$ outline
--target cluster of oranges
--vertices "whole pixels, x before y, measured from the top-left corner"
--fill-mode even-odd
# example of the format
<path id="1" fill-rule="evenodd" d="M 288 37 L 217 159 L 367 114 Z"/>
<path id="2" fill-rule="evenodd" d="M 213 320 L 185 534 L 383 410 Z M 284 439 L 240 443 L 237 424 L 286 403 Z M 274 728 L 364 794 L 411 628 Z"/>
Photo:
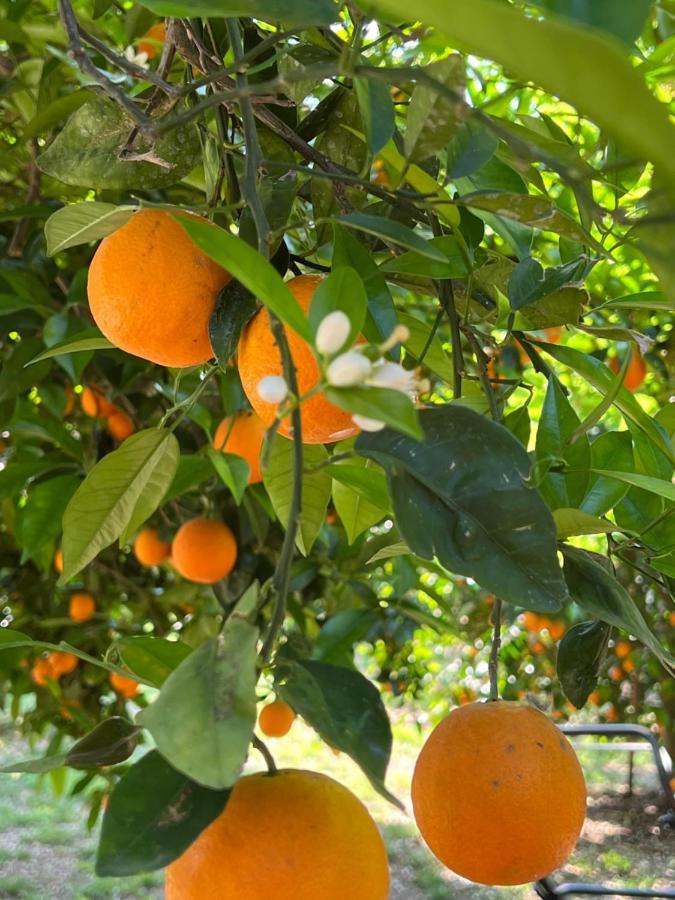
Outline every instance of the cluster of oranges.
<path id="1" fill-rule="evenodd" d="M 522 619 L 523 625 L 535 642 L 532 647 L 533 652 L 541 652 L 543 645 L 537 638 L 543 633 L 547 631 L 553 641 L 559 641 L 565 633 L 566 627 L 563 622 L 554 620 L 530 611 L 523 613 Z"/>
<path id="2" fill-rule="evenodd" d="M 138 535 L 134 543 L 134 553 L 138 561 L 145 566 L 154 566 L 170 561 L 176 571 L 189 581 L 206 584 L 212 584 L 227 576 L 233 569 L 237 556 L 237 544 L 231 529 L 224 523 L 216 520 L 199 517 L 187 521 L 179 528 L 171 543 L 162 539 L 155 528 L 144 528 Z"/>
<path id="3" fill-rule="evenodd" d="M 84 413 L 93 418 L 103 419 L 108 432 L 116 441 L 122 441 L 134 433 L 135 427 L 132 419 L 124 410 L 107 400 L 102 391 L 93 387 L 85 387 L 80 396 L 81 407 Z M 68 413 L 68 404 L 65 412 Z"/>

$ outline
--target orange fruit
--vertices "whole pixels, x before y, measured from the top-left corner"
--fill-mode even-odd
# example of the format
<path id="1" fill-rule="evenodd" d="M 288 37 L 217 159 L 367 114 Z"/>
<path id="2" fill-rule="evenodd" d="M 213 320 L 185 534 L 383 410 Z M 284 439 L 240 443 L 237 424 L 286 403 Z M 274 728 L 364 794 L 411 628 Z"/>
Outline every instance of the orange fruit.
<path id="1" fill-rule="evenodd" d="M 531 649 L 533 653 L 537 654 L 542 653 L 545 649 L 544 645 L 541 641 L 537 641 L 533 644 Z"/>
<path id="2" fill-rule="evenodd" d="M 632 651 L 632 644 L 628 641 L 618 641 L 614 649 L 615 655 L 620 659 L 624 659 L 629 656 Z"/>
<path id="3" fill-rule="evenodd" d="M 565 633 L 565 627 L 564 623 L 556 621 L 550 621 L 546 624 L 552 639 L 555 641 L 559 641 Z"/>
<path id="4" fill-rule="evenodd" d="M 669 615 L 669 624 L 674 627 L 675 627 L 675 612 L 671 612 Z"/>
<path id="5" fill-rule="evenodd" d="M 49 654 L 48 659 L 50 663 L 53 674 L 55 678 L 59 678 L 61 675 L 68 674 L 74 671 L 78 664 L 78 657 L 73 654 L 59 651 L 56 651 Z"/>
<path id="6" fill-rule="evenodd" d="M 170 543 L 162 541 L 159 536 L 157 529 L 151 528 L 144 528 L 137 536 L 134 542 L 133 549 L 135 557 L 141 565 L 148 566 L 153 566 L 158 565 L 165 561 L 170 555 L 171 551 L 171 547 Z"/>
<path id="7" fill-rule="evenodd" d="M 560 866 L 573 850 L 584 821 L 586 801 L 585 779 L 571 744 L 549 719 L 537 709 L 513 702 L 495 701 L 457 707 L 435 728 L 423 747 L 416 764 L 412 782 L 413 811 L 422 836 L 434 854 L 450 869 L 473 882 L 492 885 L 513 885 L 536 881 Z"/>
<path id="8" fill-rule="evenodd" d="M 595 692 L 590 693 L 587 699 L 587 702 L 593 705 L 598 706 L 600 703 L 600 695 L 598 691 L 593 691 Z"/>
<path id="9" fill-rule="evenodd" d="M 617 682 L 623 680 L 623 671 L 621 667 L 617 665 L 610 667 L 608 674 L 611 680 Z"/>
<path id="10" fill-rule="evenodd" d="M 63 414 L 64 418 L 68 416 L 73 412 L 75 405 L 75 393 L 72 386 L 70 384 L 66 384 L 64 389 L 66 400 Z"/>
<path id="11" fill-rule="evenodd" d="M 248 484 L 259 483 L 262 479 L 260 454 L 266 431 L 266 425 L 255 412 L 242 412 L 236 416 L 231 426 L 230 419 L 222 419 L 216 430 L 213 443 L 215 449 L 241 457 L 248 463 L 250 471 Z"/>
<path id="12" fill-rule="evenodd" d="M 389 873 L 385 847 L 376 825 L 363 804 L 347 789 L 326 775 L 302 770 L 280 770 L 276 774 L 258 773 L 240 778 L 235 784 L 224 811 L 166 871 L 166 900 L 340 900 L 385 900 L 389 895 Z"/>
<path id="13" fill-rule="evenodd" d="M 537 632 L 542 628 L 542 618 L 537 614 L 527 610 L 523 615 L 523 625 L 528 631 Z"/>
<path id="14" fill-rule="evenodd" d="M 619 720 L 619 713 L 616 707 L 612 706 L 606 711 L 605 715 L 606 721 L 614 723 Z"/>
<path id="15" fill-rule="evenodd" d="M 129 353 L 165 366 L 184 367 L 204 363 L 213 356 L 208 333 L 208 323 L 220 291 L 231 279 L 231 275 L 215 263 L 194 244 L 176 219 L 166 211 L 144 209 L 134 214 L 128 222 L 101 242 L 91 262 L 88 277 L 88 295 L 92 315 L 104 335 L 117 347 Z"/>
<path id="16" fill-rule="evenodd" d="M 247 325 L 240 340 L 238 354 L 238 367 L 243 387 L 249 401 L 265 425 L 269 427 L 276 417 L 277 404 L 264 401 L 259 397 L 257 387 L 262 378 L 273 375 L 283 376 L 280 354 L 273 337 L 266 309 L 261 309 Z M 322 392 L 304 401 L 301 405 L 303 442 L 311 444 L 335 442 L 356 434 L 359 430 L 352 421 L 350 414 L 330 403 Z M 311 347 L 293 331 L 286 330 L 289 347 L 296 369 L 299 394 L 303 395 L 315 386 L 320 378 L 320 369 Z M 307 313 L 314 292 L 322 280 L 320 276 L 303 275 L 290 280 L 287 285 L 303 310 Z M 291 436 L 292 424 L 290 415 L 284 418 L 278 432 L 287 437 Z"/>
<path id="17" fill-rule="evenodd" d="M 80 396 L 80 401 L 81 407 L 85 414 L 93 418 L 106 416 L 112 413 L 115 409 L 114 405 L 107 400 L 101 391 L 95 388 L 85 387 Z"/>
<path id="18" fill-rule="evenodd" d="M 47 658 L 39 658 L 34 664 L 31 670 L 31 676 L 34 683 L 39 686 L 45 686 L 49 679 L 55 679 L 50 660 Z"/>
<path id="19" fill-rule="evenodd" d="M 110 673 L 109 677 L 109 681 L 115 692 L 125 699 L 130 699 L 136 696 L 138 692 L 138 683 L 133 679 L 125 677 L 116 673 Z"/>
<path id="20" fill-rule="evenodd" d="M 58 573 L 63 573 L 63 553 L 61 548 L 57 548 L 55 552 L 53 561 L 54 567 Z"/>
<path id="21" fill-rule="evenodd" d="M 635 663 L 632 659 L 626 658 L 622 664 L 622 667 L 625 673 L 632 673 L 636 667 Z"/>
<path id="22" fill-rule="evenodd" d="M 178 531 L 172 544 L 171 561 L 178 573 L 188 580 L 199 583 L 214 583 L 227 576 L 233 569 L 237 556 L 237 545 L 233 534 L 229 527 L 222 522 L 201 518 L 195 518 L 183 524 Z"/>
<path id="23" fill-rule="evenodd" d="M 148 60 L 153 59 L 160 51 L 158 44 L 163 44 L 166 38 L 166 27 L 163 21 L 152 25 L 138 42 L 138 51 L 146 53 Z"/>
<path id="24" fill-rule="evenodd" d="M 128 414 L 119 408 L 115 408 L 115 411 L 106 419 L 106 429 L 112 437 L 121 442 L 134 433 L 135 429 L 134 423 Z"/>
<path id="25" fill-rule="evenodd" d="M 96 605 L 93 596 L 88 593 L 82 592 L 72 594 L 69 603 L 69 616 L 73 621 L 81 623 L 90 620 L 93 616 L 96 610 Z"/>
<path id="26" fill-rule="evenodd" d="M 644 381 L 647 373 L 647 366 L 642 356 L 638 350 L 633 350 L 631 354 L 631 359 L 622 385 L 630 391 L 636 391 L 640 388 Z M 619 373 L 621 366 L 621 362 L 620 358 L 615 356 L 609 360 L 609 367 L 615 373 Z"/>
<path id="27" fill-rule="evenodd" d="M 260 729 L 266 736 L 273 737 L 282 737 L 288 733 L 296 717 L 295 713 L 288 703 L 278 700 L 276 700 L 263 707 L 259 714 L 258 721 Z"/>

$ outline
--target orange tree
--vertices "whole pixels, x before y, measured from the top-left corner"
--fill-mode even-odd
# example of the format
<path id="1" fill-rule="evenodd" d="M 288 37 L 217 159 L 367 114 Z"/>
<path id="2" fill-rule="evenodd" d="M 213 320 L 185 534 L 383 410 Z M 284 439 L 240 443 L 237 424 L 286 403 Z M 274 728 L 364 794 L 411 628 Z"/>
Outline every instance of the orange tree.
<path id="1" fill-rule="evenodd" d="M 254 796 L 271 841 L 279 837 L 288 803 L 329 810 L 319 843 L 279 842 L 274 860 L 292 856 L 305 874 L 326 842 L 341 848 L 335 882 L 303 880 L 304 896 L 337 898 L 347 876 L 371 898 L 386 896 L 387 875 L 380 840 L 360 804 L 331 780 L 285 773 L 276 781 L 238 778 L 252 747 L 275 772 L 274 760 L 256 732 L 256 702 L 263 702 L 262 733 L 281 733 L 300 715 L 328 744 L 351 755 L 383 796 L 392 738 L 385 706 L 373 682 L 440 717 L 450 705 L 538 694 L 560 715 L 568 703 L 609 718 L 636 718 L 672 735 L 674 524 L 672 366 L 674 134 L 667 112 L 672 41 L 668 3 L 599 3 L 418 0 L 415 23 L 402 0 L 152 0 L 136 3 L 1 0 L 0 57 L 7 81 L 2 93 L 0 252 L 2 471 L 0 671 L 5 708 L 28 734 L 50 739 L 45 757 L 5 763 L 5 771 L 83 770 L 73 790 L 89 792 L 93 823 L 108 794 L 97 864 L 100 874 L 121 875 L 170 865 L 170 891 L 225 891 L 212 858 L 240 839 L 228 896 L 252 896 L 251 878 L 269 896 L 300 896 L 299 885 L 252 865 L 245 840 Z M 446 851 L 433 802 L 447 772 L 420 776 L 415 801 L 426 840 L 459 871 L 485 881 L 536 878 L 568 852 L 580 825 L 578 789 L 568 792 L 568 827 L 549 858 L 534 846 L 551 811 L 534 740 L 522 763 L 534 801 L 521 832 L 531 863 L 523 867 L 501 843 L 502 869 Z M 459 743 L 479 738 L 486 707 L 473 707 Z M 509 711 L 497 731 L 510 745 Z M 138 744 L 156 747 L 130 761 Z"/>

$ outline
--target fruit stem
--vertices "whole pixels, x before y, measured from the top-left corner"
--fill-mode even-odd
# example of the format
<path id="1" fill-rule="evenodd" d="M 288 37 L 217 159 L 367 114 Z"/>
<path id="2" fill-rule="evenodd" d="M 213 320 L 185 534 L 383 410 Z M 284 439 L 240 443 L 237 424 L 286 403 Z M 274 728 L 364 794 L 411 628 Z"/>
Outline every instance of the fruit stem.
<path id="1" fill-rule="evenodd" d="M 490 693 L 489 697 L 490 701 L 495 701 L 499 699 L 498 675 L 498 661 L 501 644 L 501 622 L 502 602 L 499 598 L 495 598 L 491 616 L 491 621 L 493 625 L 493 636 L 488 669 L 490 682 Z"/>
<path id="2" fill-rule="evenodd" d="M 252 746 L 261 753 L 266 763 L 270 775 L 275 775 L 278 771 L 275 761 L 269 749 L 263 741 L 254 734 L 252 738 Z"/>

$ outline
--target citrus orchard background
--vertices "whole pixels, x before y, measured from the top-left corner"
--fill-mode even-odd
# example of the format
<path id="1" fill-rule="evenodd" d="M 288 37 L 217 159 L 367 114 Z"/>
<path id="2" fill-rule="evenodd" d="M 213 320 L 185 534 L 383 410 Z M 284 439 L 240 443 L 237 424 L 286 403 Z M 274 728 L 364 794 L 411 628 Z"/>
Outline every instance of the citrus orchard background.
<path id="1" fill-rule="evenodd" d="M 583 785 L 565 763 L 539 766 L 540 739 L 510 722 L 523 715 L 557 738 L 549 723 L 569 719 L 644 723 L 673 751 L 674 521 L 672 367 L 672 127 L 668 117 L 673 39 L 667 4 L 635 3 L 632 15 L 576 3 L 420 2 L 416 23 L 398 0 L 353 3 L 247 0 L 237 3 L 2 2 L 0 58 L 9 80 L 2 96 L 0 258 L 2 470 L 0 670 L 4 711 L 41 755 L 2 761 L 6 773 L 43 773 L 45 785 L 85 797 L 92 829 L 105 809 L 96 864 L 101 876 L 128 876 L 168 867 L 167 897 L 226 887 L 210 853 L 228 847 L 232 896 L 253 895 L 249 873 L 262 877 L 254 839 L 237 838 L 252 812 L 276 836 L 264 882 L 276 897 L 297 896 L 298 883 L 279 874 L 281 863 L 297 852 L 300 868 L 334 848 L 306 895 L 333 898 L 349 878 L 371 899 L 387 896 L 387 865 L 379 834 L 353 795 L 315 775 L 239 779 L 245 761 L 276 770 L 266 742 L 301 717 L 327 746 L 352 758 L 384 802 L 407 803 L 414 758 L 393 788 L 386 777 L 392 748 L 391 716 L 428 727 L 468 721 L 449 751 L 461 757 L 477 741 L 484 758 L 469 792 L 426 744 L 431 774 L 415 776 L 416 822 L 434 852 L 458 874 L 487 883 L 531 882 L 563 862 L 580 831 Z M 476 842 L 450 846 L 446 795 L 463 832 L 485 833 L 498 809 L 512 821 L 496 852 L 472 858 Z M 290 804 L 327 809 L 319 844 L 281 819 Z M 514 754 L 504 782 L 492 769 L 499 753 Z M 527 790 L 527 814 L 512 801 Z"/>

